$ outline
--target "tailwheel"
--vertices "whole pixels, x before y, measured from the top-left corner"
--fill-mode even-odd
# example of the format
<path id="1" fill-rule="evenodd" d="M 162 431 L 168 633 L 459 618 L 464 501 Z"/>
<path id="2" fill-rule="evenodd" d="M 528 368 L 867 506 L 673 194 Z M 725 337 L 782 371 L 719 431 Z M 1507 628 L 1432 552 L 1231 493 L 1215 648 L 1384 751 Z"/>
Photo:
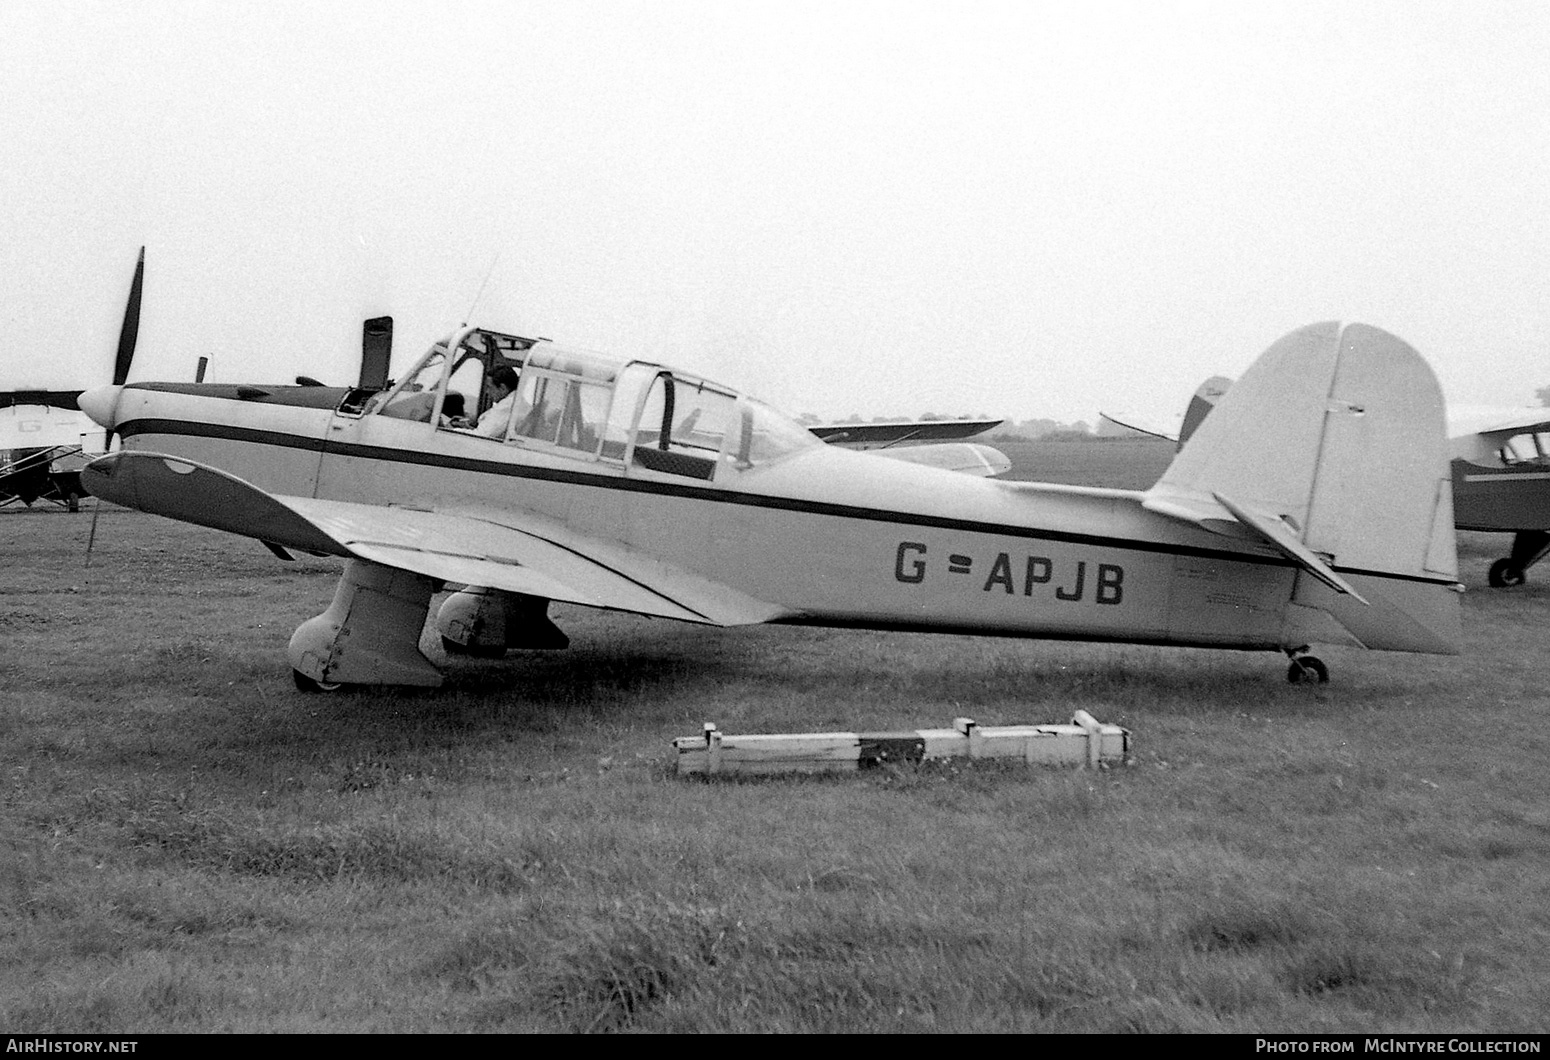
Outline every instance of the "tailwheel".
<path id="1" fill-rule="evenodd" d="M 1319 658 L 1310 655 L 1294 657 L 1288 667 L 1287 676 L 1288 682 L 1294 684 L 1327 684 L 1329 680 L 1328 668 Z"/>
<path id="2" fill-rule="evenodd" d="M 329 693 L 338 691 L 343 687 L 341 683 L 319 682 L 307 676 L 298 670 L 293 669 L 293 680 L 296 687 L 299 691 L 310 694 L 319 693 Z"/>
<path id="3" fill-rule="evenodd" d="M 1488 572 L 1488 581 L 1490 586 L 1499 588 L 1504 587 L 1515 587 L 1524 584 L 1526 577 L 1525 571 L 1516 565 L 1511 558 L 1502 558 L 1493 563 Z"/>

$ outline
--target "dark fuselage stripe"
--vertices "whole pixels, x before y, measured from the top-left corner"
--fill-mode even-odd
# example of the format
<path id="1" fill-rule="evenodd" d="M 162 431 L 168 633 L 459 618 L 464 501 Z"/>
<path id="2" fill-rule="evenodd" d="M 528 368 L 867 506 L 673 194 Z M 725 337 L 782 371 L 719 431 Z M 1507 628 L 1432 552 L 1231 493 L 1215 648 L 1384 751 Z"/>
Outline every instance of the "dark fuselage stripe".
<path id="1" fill-rule="evenodd" d="M 789 498 L 766 496 L 701 486 L 640 480 L 386 447 L 332 442 L 288 433 L 192 421 L 148 418 L 127 421 L 116 429 L 124 439 L 145 433 L 205 437 L 290 448 L 355 458 L 439 467 L 501 476 L 659 495 L 844 518 L 1111 548 L 1157 554 L 1185 556 L 1280 567 L 1295 566 L 1281 556 L 1263 556 L 1195 546 L 1034 528 Z M 1452 579 L 1334 566 L 1341 573 L 1441 585 L 1454 585 Z"/>

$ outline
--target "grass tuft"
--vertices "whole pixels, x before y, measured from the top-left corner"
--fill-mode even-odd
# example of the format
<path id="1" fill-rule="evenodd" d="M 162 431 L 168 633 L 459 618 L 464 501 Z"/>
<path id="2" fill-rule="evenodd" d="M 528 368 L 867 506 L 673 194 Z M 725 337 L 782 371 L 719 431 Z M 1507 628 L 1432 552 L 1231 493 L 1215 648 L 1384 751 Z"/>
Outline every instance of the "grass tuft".
<path id="1" fill-rule="evenodd" d="M 1415 1011 L 1457 1014 L 1470 1006 L 1473 971 L 1462 961 L 1451 963 L 1429 953 L 1400 954 L 1363 945 L 1331 944 L 1318 947 L 1289 961 L 1283 973 L 1287 987 L 1296 994 L 1312 998 L 1335 997 L 1358 1008 L 1383 1015 L 1400 1016 Z"/>
<path id="2" fill-rule="evenodd" d="M 613 918 L 591 928 L 557 961 L 559 966 L 548 975 L 547 999 L 565 1030 L 587 1032 L 623 1030 L 635 1025 L 652 1007 L 689 988 L 697 978 L 717 964 L 719 946 L 726 940 L 726 929 L 714 921 L 704 922 L 685 917 Z"/>
<path id="3" fill-rule="evenodd" d="M 1191 949 L 1201 953 L 1229 952 L 1243 953 L 1269 946 L 1287 946 L 1306 938 L 1312 933 L 1306 916 L 1296 907 L 1284 905 L 1268 908 L 1244 904 L 1238 904 L 1197 917 L 1185 929 L 1185 937 Z"/>
<path id="4" fill-rule="evenodd" d="M 364 878 L 395 883 L 426 881 L 453 882 L 504 893 L 525 887 L 530 878 L 523 865 L 499 851 L 480 844 L 455 842 L 455 837 L 375 823 L 344 827 L 319 827 L 307 831 L 272 834 L 240 826 L 208 810 L 135 816 L 126 826 L 127 839 L 137 846 L 154 848 L 191 865 L 241 876 L 283 878 L 306 883 Z"/>
<path id="5" fill-rule="evenodd" d="M 486 992 L 511 973 L 527 968 L 534 960 L 536 931 L 529 917 L 509 918 L 467 930 L 452 940 L 439 945 L 433 955 L 419 965 L 419 974 L 443 982 L 455 990 L 469 992 Z"/>

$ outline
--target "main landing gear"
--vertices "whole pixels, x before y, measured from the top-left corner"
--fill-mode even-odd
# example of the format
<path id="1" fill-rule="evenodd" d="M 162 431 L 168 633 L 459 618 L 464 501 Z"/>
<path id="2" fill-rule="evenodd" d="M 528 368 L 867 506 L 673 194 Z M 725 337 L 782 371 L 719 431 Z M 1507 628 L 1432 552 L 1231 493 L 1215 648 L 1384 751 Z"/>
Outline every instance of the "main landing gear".
<path id="1" fill-rule="evenodd" d="M 1286 650 L 1291 661 L 1287 673 L 1288 682 L 1294 684 L 1327 684 L 1329 680 L 1329 671 L 1324 662 L 1317 657 L 1307 654 L 1309 648 L 1305 645 L 1299 648 Z"/>
<path id="2" fill-rule="evenodd" d="M 1489 585 L 1496 588 L 1521 586 L 1526 580 L 1526 571 L 1550 552 L 1550 531 L 1521 531 L 1516 533 L 1510 555 L 1493 563 L 1488 574 Z"/>
<path id="3" fill-rule="evenodd" d="M 1526 572 L 1514 564 L 1510 558 L 1503 558 L 1494 562 L 1489 569 L 1488 576 L 1489 585 L 1496 588 L 1521 586 L 1526 580 Z"/>
<path id="4" fill-rule="evenodd" d="M 332 692 L 348 686 L 377 685 L 439 687 L 447 652 L 496 659 L 509 649 L 556 649 L 568 646 L 568 638 L 547 616 L 548 599 L 474 587 L 455 593 L 444 603 L 428 631 L 426 619 L 430 601 L 442 584 L 420 575 L 367 561 L 348 560 L 330 608 L 296 628 L 288 648 L 296 688 L 307 693 Z"/>
<path id="5" fill-rule="evenodd" d="M 420 645 L 429 604 L 436 587 L 431 578 L 354 558 L 347 562 L 330 608 L 299 626 L 289 642 L 288 653 L 297 689 L 309 692 L 337 691 L 342 685 L 389 685 L 437 687 L 442 683 L 441 658 L 429 658 Z"/>

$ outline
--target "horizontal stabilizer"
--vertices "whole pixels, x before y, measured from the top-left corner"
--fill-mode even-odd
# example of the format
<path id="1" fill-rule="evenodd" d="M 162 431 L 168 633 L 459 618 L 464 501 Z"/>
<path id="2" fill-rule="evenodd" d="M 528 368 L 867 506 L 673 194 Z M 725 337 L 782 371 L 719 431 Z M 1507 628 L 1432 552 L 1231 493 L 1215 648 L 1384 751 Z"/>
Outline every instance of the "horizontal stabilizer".
<path id="1" fill-rule="evenodd" d="M 1175 489 L 1152 491 L 1142 502 L 1144 507 L 1159 514 L 1195 524 L 1213 533 L 1267 545 L 1337 592 L 1349 595 L 1364 604 L 1369 603 L 1322 559 L 1302 542 L 1292 528 L 1284 519 L 1254 512 L 1245 505 L 1214 492 L 1209 497 Z"/>
<path id="2" fill-rule="evenodd" d="M 1364 598 L 1322 560 L 1302 543 L 1284 520 L 1258 515 L 1217 492 L 1213 497 L 1243 524 L 1255 532 L 1259 539 L 1290 559 L 1314 577 L 1339 593 L 1348 594 L 1365 605 L 1369 602 Z"/>

